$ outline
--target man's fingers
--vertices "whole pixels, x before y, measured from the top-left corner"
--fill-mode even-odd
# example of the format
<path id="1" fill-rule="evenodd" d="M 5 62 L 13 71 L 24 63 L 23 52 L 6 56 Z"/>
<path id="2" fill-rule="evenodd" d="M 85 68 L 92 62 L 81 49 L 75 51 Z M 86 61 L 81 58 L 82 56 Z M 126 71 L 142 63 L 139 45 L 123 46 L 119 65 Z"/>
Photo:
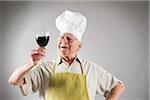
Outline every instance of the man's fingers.
<path id="1" fill-rule="evenodd" d="M 39 55 L 32 55 L 33 61 L 37 61 L 41 59 L 43 56 Z"/>
<path id="2" fill-rule="evenodd" d="M 46 52 L 41 50 L 32 50 L 31 55 L 40 55 L 45 56 Z"/>
<path id="3" fill-rule="evenodd" d="M 39 51 L 46 53 L 46 49 L 42 47 L 38 48 Z"/>

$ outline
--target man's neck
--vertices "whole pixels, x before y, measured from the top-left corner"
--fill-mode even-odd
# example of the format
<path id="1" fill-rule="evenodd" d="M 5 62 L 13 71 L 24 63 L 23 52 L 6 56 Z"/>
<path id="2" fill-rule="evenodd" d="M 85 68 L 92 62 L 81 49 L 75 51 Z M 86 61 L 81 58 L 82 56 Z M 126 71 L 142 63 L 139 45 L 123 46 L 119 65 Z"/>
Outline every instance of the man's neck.
<path id="1" fill-rule="evenodd" d="M 72 64 L 76 56 L 74 57 L 62 57 L 62 59 L 64 59 L 70 66 Z"/>

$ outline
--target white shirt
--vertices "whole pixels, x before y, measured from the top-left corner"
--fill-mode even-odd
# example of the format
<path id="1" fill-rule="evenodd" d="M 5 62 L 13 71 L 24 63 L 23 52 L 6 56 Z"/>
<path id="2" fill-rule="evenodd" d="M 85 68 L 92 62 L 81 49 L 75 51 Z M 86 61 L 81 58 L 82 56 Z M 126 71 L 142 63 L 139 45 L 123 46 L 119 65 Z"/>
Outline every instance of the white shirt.
<path id="1" fill-rule="evenodd" d="M 28 95 L 34 92 L 39 91 L 39 95 L 43 98 L 41 99 L 47 100 L 44 98 L 46 98 L 48 91 L 48 84 L 50 76 L 54 69 L 54 65 L 58 65 L 55 68 L 55 72 L 68 72 L 73 73 L 82 74 L 80 63 L 81 63 L 84 75 L 86 75 L 86 84 L 90 100 L 95 100 L 96 93 L 100 94 L 104 96 L 106 92 L 108 94 L 109 94 L 112 88 L 119 82 L 121 83 L 121 81 L 116 78 L 116 77 L 109 73 L 100 66 L 90 61 L 84 60 L 82 60 L 78 58 L 75 59 L 71 65 L 59 58 L 57 60 L 51 61 L 45 63 L 43 62 L 35 66 L 34 67 L 34 68 L 27 73 L 25 77 L 26 83 L 25 85 L 21 86 L 20 87 L 21 91 L 23 95 Z"/>

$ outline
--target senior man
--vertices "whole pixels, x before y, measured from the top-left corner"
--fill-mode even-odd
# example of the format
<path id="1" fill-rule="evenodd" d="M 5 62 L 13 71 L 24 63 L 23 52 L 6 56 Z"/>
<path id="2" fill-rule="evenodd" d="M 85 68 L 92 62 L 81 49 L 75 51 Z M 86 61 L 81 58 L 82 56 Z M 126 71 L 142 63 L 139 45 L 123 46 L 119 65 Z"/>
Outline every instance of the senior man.
<path id="1" fill-rule="evenodd" d="M 82 37 L 84 32 L 86 28 L 87 21 L 85 17 L 79 13 L 77 12 L 73 12 L 66 10 L 61 15 L 56 18 L 56 26 L 60 32 L 60 35 L 58 39 L 58 43 L 57 45 L 59 54 L 58 55 L 57 59 L 51 61 L 43 62 L 42 63 L 40 59 L 45 56 L 46 52 L 46 48 L 41 48 L 33 49 L 31 53 L 31 58 L 28 64 L 22 66 L 15 70 L 11 76 L 8 83 L 19 86 L 21 91 L 23 95 L 28 95 L 34 92 L 39 91 L 39 96 L 43 98 L 41 99 L 48 100 L 95 100 L 95 97 L 96 93 L 103 95 L 106 99 L 107 100 L 118 100 L 124 89 L 124 87 L 123 82 L 119 80 L 114 76 L 105 70 L 100 66 L 90 61 L 84 59 L 80 59 L 78 56 L 79 51 L 82 46 Z"/>

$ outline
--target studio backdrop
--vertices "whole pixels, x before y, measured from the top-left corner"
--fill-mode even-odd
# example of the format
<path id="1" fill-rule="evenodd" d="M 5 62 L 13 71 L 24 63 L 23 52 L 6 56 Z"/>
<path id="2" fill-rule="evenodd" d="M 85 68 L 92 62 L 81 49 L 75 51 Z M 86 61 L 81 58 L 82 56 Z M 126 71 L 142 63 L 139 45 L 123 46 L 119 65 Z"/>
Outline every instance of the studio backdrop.
<path id="1" fill-rule="evenodd" d="M 33 48 L 37 48 L 38 46 L 35 39 L 35 30 L 41 28 L 47 29 L 50 33 L 50 40 L 47 47 L 46 45 L 47 52 L 45 60 L 49 60 L 55 58 L 57 55 L 57 49 L 56 45 L 59 32 L 56 28 L 55 23 L 55 18 L 61 13 L 65 10 L 69 10 L 82 13 L 87 19 L 87 28 L 83 37 L 83 46 L 79 54 L 80 57 L 85 59 L 90 60 L 100 65 L 105 69 L 110 72 L 124 82 L 126 89 L 120 100 L 148 100 L 148 29 L 149 17 L 148 12 L 149 6 L 149 2 L 136 1 L 132 2 L 131 1 L 109 2 L 104 2 L 100 1 L 94 2 L 84 2 L 86 1 L 78 2 L 53 2 L 7 2 L 1 1 L 0 4 L 0 43 L 0 100 L 39 100 L 38 93 L 32 95 L 27 97 L 22 96 L 18 87 L 12 86 L 8 84 L 8 80 L 13 71 L 18 67 L 28 62 L 31 51 Z M 101 95 L 97 95 L 95 100 L 105 100 Z"/>

